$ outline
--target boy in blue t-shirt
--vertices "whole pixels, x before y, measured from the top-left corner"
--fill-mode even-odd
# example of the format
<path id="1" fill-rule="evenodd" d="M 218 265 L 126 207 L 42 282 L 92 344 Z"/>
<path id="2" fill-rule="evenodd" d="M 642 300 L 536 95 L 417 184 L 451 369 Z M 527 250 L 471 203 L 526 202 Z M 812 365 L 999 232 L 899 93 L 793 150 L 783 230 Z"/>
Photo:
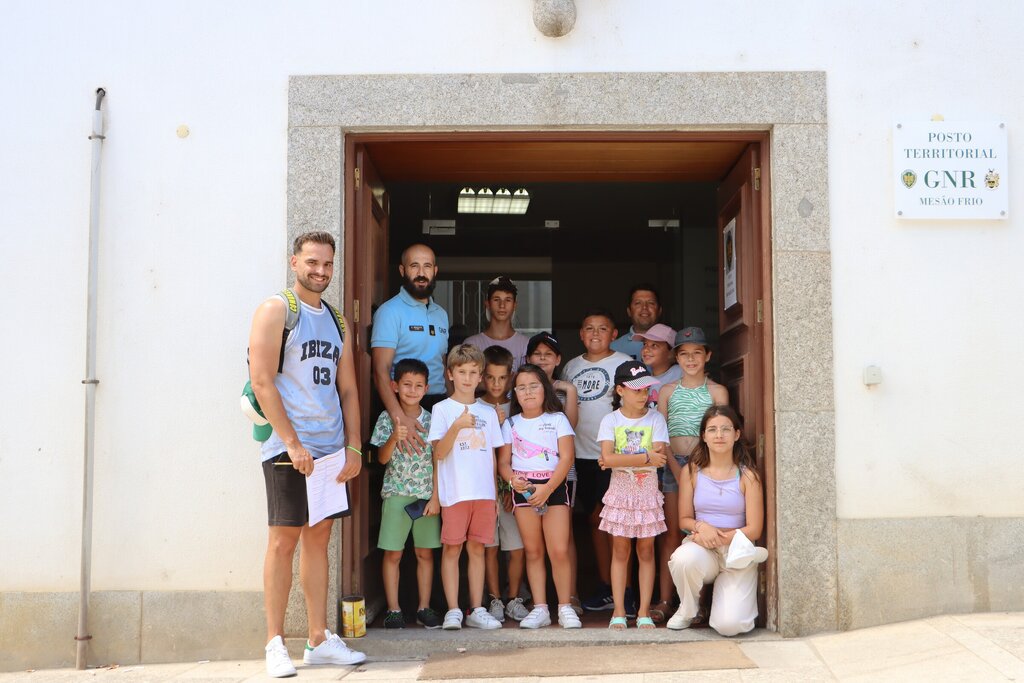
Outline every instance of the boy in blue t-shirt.
<path id="1" fill-rule="evenodd" d="M 383 507 L 378 545 L 384 552 L 382 570 L 387 606 L 384 628 L 404 628 L 405 621 L 398 602 L 399 566 L 408 536 L 412 532 L 417 563 L 418 603 L 416 621 L 430 630 L 441 626 L 440 616 L 429 605 L 433 576 L 433 550 L 440 547 L 440 506 L 436 490 L 430 442 L 418 453 L 401 445 L 408 437 L 406 426 L 395 429 L 390 415 L 385 410 L 378 418 L 369 443 L 379 447 L 378 461 L 386 466 L 382 488 Z M 430 427 L 431 414 L 419 405 L 428 388 L 428 369 L 422 361 L 415 359 L 402 359 L 396 363 L 391 388 L 396 394 L 402 412 L 423 426 L 425 437 Z M 406 507 L 422 506 L 422 515 L 414 519 Z"/>

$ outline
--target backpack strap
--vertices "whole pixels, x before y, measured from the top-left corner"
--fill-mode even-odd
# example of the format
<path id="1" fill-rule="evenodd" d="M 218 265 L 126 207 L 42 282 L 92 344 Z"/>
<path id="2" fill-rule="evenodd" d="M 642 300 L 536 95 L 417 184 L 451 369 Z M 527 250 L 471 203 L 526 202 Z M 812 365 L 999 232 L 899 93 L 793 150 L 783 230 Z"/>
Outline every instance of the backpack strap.
<path id="1" fill-rule="evenodd" d="M 285 289 L 275 295 L 284 301 L 286 305 L 286 317 L 282 335 L 282 340 L 279 358 L 278 373 L 282 372 L 286 343 L 291 331 L 297 326 L 301 309 L 299 303 L 297 296 L 292 289 Z"/>
<path id="2" fill-rule="evenodd" d="M 286 343 L 290 333 L 298 324 L 301 308 L 297 295 L 292 289 L 285 289 L 275 295 L 280 298 L 286 303 L 286 317 L 282 335 L 282 341 L 279 359 L 278 373 L 282 372 Z M 344 343 L 346 326 L 343 317 L 337 308 L 323 300 L 331 312 L 333 320 L 337 328 L 342 342 Z"/>
<path id="3" fill-rule="evenodd" d="M 345 334 L 346 328 L 343 316 L 337 308 L 325 301 L 323 303 L 327 305 L 330 311 L 333 315 L 333 319 L 337 327 L 342 343 L 345 341 Z"/>

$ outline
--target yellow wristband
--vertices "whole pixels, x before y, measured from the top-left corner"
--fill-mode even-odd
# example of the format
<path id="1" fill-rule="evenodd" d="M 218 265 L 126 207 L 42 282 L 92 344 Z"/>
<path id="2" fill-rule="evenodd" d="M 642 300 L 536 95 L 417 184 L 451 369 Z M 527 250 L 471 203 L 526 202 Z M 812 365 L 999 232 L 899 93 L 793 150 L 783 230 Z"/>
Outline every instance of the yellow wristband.
<path id="1" fill-rule="evenodd" d="M 352 446 L 348 445 L 346 445 L 346 449 L 352 450 L 356 453 L 361 457 L 364 454 L 360 450 Z"/>

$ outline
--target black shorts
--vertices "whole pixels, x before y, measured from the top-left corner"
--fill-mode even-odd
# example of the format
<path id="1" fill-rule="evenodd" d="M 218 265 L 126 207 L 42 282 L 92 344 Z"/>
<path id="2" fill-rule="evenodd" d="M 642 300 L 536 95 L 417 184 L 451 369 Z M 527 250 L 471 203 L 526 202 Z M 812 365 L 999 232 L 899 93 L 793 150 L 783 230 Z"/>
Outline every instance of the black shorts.
<path id="1" fill-rule="evenodd" d="M 601 470 L 597 460 L 576 459 L 575 464 L 577 475 L 577 484 L 575 500 L 575 509 L 584 515 L 590 515 L 601 503 L 609 485 L 611 473 L 611 469 Z"/>
<path id="2" fill-rule="evenodd" d="M 267 496 L 268 526 L 302 527 L 306 525 L 309 520 L 305 476 L 293 467 L 287 452 L 268 459 L 262 463 Z M 328 517 L 328 519 L 337 519 L 351 514 L 350 510 Z"/>
<path id="3" fill-rule="evenodd" d="M 571 497 L 569 487 L 569 482 L 563 481 L 561 485 L 555 488 L 548 498 L 546 502 L 548 506 L 560 505 L 571 506 Z M 515 507 L 530 507 L 528 500 L 519 492 L 513 491 L 513 499 Z M 543 479 L 527 478 L 530 482 L 538 485 L 546 483 L 549 479 Z"/>

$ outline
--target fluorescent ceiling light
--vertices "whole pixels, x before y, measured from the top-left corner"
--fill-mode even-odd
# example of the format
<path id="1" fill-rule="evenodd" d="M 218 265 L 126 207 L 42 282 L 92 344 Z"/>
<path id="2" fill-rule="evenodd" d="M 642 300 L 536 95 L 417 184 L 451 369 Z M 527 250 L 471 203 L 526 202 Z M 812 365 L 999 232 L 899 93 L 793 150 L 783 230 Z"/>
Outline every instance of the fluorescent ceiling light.
<path id="1" fill-rule="evenodd" d="M 465 187 L 460 192 L 458 198 L 458 204 L 457 209 L 458 213 L 472 213 L 475 211 L 476 201 L 476 196 L 474 191 L 470 187 Z"/>
<path id="2" fill-rule="evenodd" d="M 514 193 L 512 199 L 509 213 L 521 215 L 526 213 L 530 202 L 530 196 L 526 189 L 521 188 Z"/>
<path id="3" fill-rule="evenodd" d="M 512 201 L 512 194 L 507 188 L 499 188 L 495 194 L 493 204 L 493 213 L 498 214 L 506 214 L 510 212 Z"/>
<path id="4" fill-rule="evenodd" d="M 526 213 L 530 202 L 530 195 L 526 189 L 521 188 L 512 193 L 506 188 L 500 188 L 495 192 L 488 188 L 482 188 L 476 192 L 471 188 L 465 187 L 459 192 L 457 209 L 459 213 L 508 214 L 522 215 Z"/>
<path id="5" fill-rule="evenodd" d="M 477 198 L 476 202 L 475 213 L 483 213 L 488 214 L 493 213 L 494 199 L 494 193 L 488 188 L 482 188 L 477 193 Z"/>

